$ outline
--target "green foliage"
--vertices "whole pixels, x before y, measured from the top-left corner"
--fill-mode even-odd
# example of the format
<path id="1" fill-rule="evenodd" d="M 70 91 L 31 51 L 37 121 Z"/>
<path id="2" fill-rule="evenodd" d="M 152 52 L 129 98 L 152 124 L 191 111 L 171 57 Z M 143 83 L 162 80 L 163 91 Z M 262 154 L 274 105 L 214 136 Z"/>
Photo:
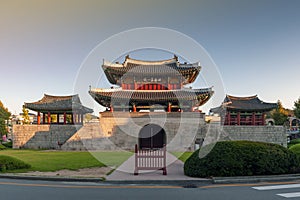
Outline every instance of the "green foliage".
<path id="1" fill-rule="evenodd" d="M 12 142 L 11 141 L 9 142 L 2 143 L 3 146 L 7 148 L 12 148 Z"/>
<path id="2" fill-rule="evenodd" d="M 0 150 L 5 150 L 7 148 L 2 144 L 0 144 Z"/>
<path id="3" fill-rule="evenodd" d="M 23 124 L 30 124 L 30 120 L 28 108 L 27 110 L 23 104 L 23 106 L 22 110 L 24 119 L 23 120 Z"/>
<path id="4" fill-rule="evenodd" d="M 278 103 L 278 107 L 276 109 L 271 112 L 271 116 L 274 120 L 275 121 L 275 125 L 284 125 L 284 124 L 287 120 L 288 116 L 288 112 L 287 109 L 283 108 L 282 104 L 280 100 L 278 100 L 277 105 Z"/>
<path id="5" fill-rule="evenodd" d="M 300 143 L 300 138 L 296 138 L 298 139 L 292 139 L 290 142 L 290 144 L 294 144 L 292 145 Z"/>
<path id="6" fill-rule="evenodd" d="M 0 118 L 4 119 L 8 119 L 9 118 L 11 114 L 8 110 L 8 109 L 4 107 L 3 103 L 0 101 Z"/>
<path id="7" fill-rule="evenodd" d="M 222 142 L 218 142 L 205 158 L 199 158 L 199 150 L 195 151 L 192 156 L 189 157 L 185 163 L 184 168 L 184 173 L 189 176 L 196 177 L 226 176 L 266 175 L 294 173 L 299 171 L 300 162 L 297 155 L 291 151 L 279 145 L 267 143 L 244 141 L 226 141 Z"/>
<path id="8" fill-rule="evenodd" d="M 7 127 L 7 123 L 6 125 L 5 121 L 8 120 L 11 114 L 8 110 L 8 109 L 4 107 L 3 103 L 0 100 L 0 136 L 7 134 L 8 132 Z"/>
<path id="9" fill-rule="evenodd" d="M 88 113 L 84 115 L 84 119 L 87 123 L 88 122 L 92 120 L 92 115 L 89 113 Z"/>
<path id="10" fill-rule="evenodd" d="M 0 172 L 4 172 L 13 170 L 22 169 L 26 169 L 30 168 L 30 165 L 18 159 L 8 156 L 0 155 Z"/>
<path id="11" fill-rule="evenodd" d="M 293 111 L 295 116 L 300 119 L 300 96 L 297 101 L 294 102 L 294 107 Z"/>
<path id="12" fill-rule="evenodd" d="M 300 143 L 296 143 L 298 144 L 295 144 L 289 148 L 290 150 L 300 156 Z"/>

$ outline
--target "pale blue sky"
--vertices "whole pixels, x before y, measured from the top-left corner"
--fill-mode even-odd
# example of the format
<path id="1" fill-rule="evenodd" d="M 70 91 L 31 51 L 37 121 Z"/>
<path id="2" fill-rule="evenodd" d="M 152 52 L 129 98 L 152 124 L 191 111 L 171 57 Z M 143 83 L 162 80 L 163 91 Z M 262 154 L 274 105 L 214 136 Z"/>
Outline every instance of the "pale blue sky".
<path id="1" fill-rule="evenodd" d="M 172 29 L 183 33 L 200 43 L 207 51 L 218 67 L 224 83 L 225 92 L 232 95 L 243 96 L 258 94 L 261 99 L 270 102 L 276 102 L 279 98 L 285 107 L 292 108 L 294 101 L 300 97 L 300 67 L 300 1 L 294 0 L 285 1 L 271 0 L 248 1 L 242 0 L 173 1 L 175 0 L 163 1 L 107 1 L 75 0 L 62 1 L 56 0 L 30 0 L 24 1 L 0 0 L 0 64 L 1 68 L 0 89 L 0 99 L 9 109 L 12 113 L 19 113 L 24 102 L 31 102 L 40 99 L 44 93 L 56 95 L 68 95 L 73 93 L 73 86 L 77 72 L 85 58 L 94 47 L 112 35 L 134 28 L 147 27 L 160 27 Z M 104 59 L 99 55 L 100 60 Z M 157 59 L 162 59 L 159 55 Z"/>

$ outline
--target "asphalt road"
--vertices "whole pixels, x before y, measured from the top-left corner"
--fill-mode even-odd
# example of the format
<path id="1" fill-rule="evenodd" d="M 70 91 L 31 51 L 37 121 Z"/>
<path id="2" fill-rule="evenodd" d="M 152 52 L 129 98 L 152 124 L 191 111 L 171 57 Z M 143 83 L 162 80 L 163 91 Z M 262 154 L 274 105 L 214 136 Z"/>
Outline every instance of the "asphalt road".
<path id="1" fill-rule="evenodd" d="M 300 194 L 295 193 L 300 191 L 300 184 L 295 182 L 283 183 L 240 184 L 208 185 L 199 186 L 195 188 L 184 188 L 180 186 L 148 185 L 111 185 L 96 183 L 64 182 L 31 181 L 25 180 L 0 179 L 0 199 L 11 200 L 15 200 L 19 199 L 24 200 L 61 200 L 120 200 L 133 200 L 137 199 L 148 200 L 176 200 L 195 199 L 199 200 L 203 199 L 208 200 L 254 200 L 265 200 L 288 199 L 280 195 L 287 193 L 292 196 L 298 195 L 300 200 Z M 297 197 L 293 197 L 292 199 L 297 199 Z"/>

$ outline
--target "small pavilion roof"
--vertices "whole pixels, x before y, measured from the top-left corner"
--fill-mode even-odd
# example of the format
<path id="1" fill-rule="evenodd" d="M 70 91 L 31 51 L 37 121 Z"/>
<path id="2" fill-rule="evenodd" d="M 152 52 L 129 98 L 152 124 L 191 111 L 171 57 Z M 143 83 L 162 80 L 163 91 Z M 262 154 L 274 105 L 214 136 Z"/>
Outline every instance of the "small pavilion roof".
<path id="1" fill-rule="evenodd" d="M 28 103 L 24 103 L 25 107 L 31 110 L 44 113 L 46 112 L 57 113 L 63 113 L 61 112 L 72 113 L 74 112 L 79 113 L 83 113 L 83 114 L 87 113 L 91 113 L 94 111 L 93 110 L 82 105 L 82 104 L 78 95 L 78 94 L 74 95 L 64 96 L 56 96 L 45 94 L 44 94 L 43 98 L 39 100 L 36 102 Z"/>
<path id="2" fill-rule="evenodd" d="M 263 101 L 259 99 L 257 95 L 245 97 L 239 97 L 228 95 L 227 94 L 221 106 L 214 108 L 213 108 L 209 111 L 213 112 L 218 113 L 225 109 L 227 110 L 238 111 L 252 111 L 250 112 L 257 111 L 269 111 L 275 108 L 277 108 L 278 104 L 276 103 L 268 103 Z"/>
<path id="3" fill-rule="evenodd" d="M 125 60 L 122 64 L 116 63 L 104 62 L 102 67 L 110 83 L 114 84 L 118 84 L 118 82 L 124 75 L 133 76 L 139 76 L 147 74 L 157 76 L 181 76 L 185 79 L 184 83 L 190 83 L 194 82 L 198 75 L 201 69 L 201 67 L 198 62 L 190 64 L 186 63 L 179 63 L 176 55 L 175 57 L 167 60 L 153 61 L 146 61 L 133 59 L 126 56 Z"/>

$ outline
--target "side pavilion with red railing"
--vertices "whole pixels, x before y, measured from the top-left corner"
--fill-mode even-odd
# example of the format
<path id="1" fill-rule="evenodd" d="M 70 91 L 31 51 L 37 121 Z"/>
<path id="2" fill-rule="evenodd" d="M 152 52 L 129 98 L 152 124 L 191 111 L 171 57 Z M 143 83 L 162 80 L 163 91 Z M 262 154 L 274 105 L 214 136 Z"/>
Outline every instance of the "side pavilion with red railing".
<path id="1" fill-rule="evenodd" d="M 37 124 L 83 124 L 83 119 L 85 114 L 94 112 L 93 110 L 82 105 L 82 104 L 78 95 L 60 96 L 56 96 L 45 94 L 44 93 L 44 97 L 37 102 L 27 103 L 24 104 L 25 108 L 32 110 L 37 112 Z"/>

